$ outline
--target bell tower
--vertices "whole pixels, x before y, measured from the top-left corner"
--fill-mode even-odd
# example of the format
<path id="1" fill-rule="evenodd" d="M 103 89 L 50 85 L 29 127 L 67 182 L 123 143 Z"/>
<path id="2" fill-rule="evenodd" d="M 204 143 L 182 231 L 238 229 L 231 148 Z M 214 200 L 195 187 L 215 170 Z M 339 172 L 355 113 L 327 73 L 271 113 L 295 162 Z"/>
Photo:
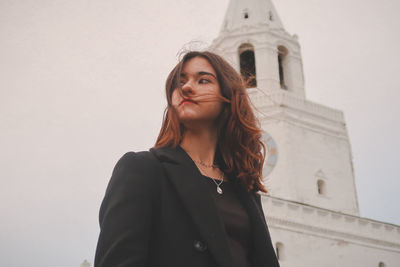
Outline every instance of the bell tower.
<path id="1" fill-rule="evenodd" d="M 299 43 L 296 35 L 291 35 L 286 32 L 279 16 L 271 1 L 267 0 L 231 0 L 219 35 L 214 41 L 212 45 L 212 49 L 224 55 L 237 69 L 243 76 L 252 77 L 248 87 L 257 87 L 261 89 L 267 88 L 277 90 L 283 90 L 291 92 L 299 96 L 305 96 L 304 85 L 303 69 Z"/>
<path id="2" fill-rule="evenodd" d="M 237 69 L 248 82 L 248 91 L 262 127 L 265 132 L 264 139 L 267 149 L 267 155 L 264 168 L 264 181 L 270 196 L 358 216 L 359 210 L 355 184 L 350 143 L 343 112 L 311 101 L 306 99 L 301 51 L 297 36 L 287 33 L 279 16 L 271 0 L 230 0 L 229 5 L 219 35 L 213 42 L 210 49 L 221 55 Z"/>

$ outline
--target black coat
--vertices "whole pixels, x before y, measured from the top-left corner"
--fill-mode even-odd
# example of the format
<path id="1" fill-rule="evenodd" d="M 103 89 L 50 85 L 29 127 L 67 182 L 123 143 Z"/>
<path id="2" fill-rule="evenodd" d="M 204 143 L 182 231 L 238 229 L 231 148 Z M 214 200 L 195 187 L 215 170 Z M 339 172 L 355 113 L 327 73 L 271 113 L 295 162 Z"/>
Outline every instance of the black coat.
<path id="1" fill-rule="evenodd" d="M 195 164 L 182 148 L 169 148 L 151 149 L 150 152 L 127 153 L 120 159 L 115 167 L 100 209 L 100 226 L 101 230 L 97 246 L 95 261 L 95 267 L 140 267 L 144 266 L 155 267 L 211 267 L 215 266 L 228 267 L 235 266 L 232 258 L 223 224 L 214 201 L 210 193 L 206 180 L 202 177 Z M 260 195 L 247 192 L 238 181 L 235 187 L 242 202 L 249 215 L 253 237 L 253 246 L 250 257 L 253 267 L 278 267 L 279 263 L 276 258 L 261 206 Z"/>

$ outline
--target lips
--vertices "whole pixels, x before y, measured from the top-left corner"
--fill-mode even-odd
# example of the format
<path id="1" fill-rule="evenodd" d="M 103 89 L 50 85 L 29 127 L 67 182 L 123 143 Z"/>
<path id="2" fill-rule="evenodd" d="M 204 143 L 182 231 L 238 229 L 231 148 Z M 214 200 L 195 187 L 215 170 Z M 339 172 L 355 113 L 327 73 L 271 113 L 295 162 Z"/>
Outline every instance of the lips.
<path id="1" fill-rule="evenodd" d="M 185 103 L 191 103 L 196 104 L 196 102 L 190 98 L 186 98 L 182 100 L 180 104 L 181 105 Z"/>

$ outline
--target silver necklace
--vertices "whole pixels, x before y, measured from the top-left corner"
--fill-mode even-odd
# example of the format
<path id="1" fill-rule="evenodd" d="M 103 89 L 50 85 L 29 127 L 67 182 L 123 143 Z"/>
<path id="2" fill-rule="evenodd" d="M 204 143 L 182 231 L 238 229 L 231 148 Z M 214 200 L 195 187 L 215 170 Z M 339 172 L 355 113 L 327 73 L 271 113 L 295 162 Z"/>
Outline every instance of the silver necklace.
<path id="1" fill-rule="evenodd" d="M 224 181 L 224 174 L 222 171 L 222 178 L 221 180 L 217 179 L 214 178 L 209 175 L 204 169 L 199 166 L 198 166 L 200 169 L 201 170 L 209 177 L 210 177 L 217 187 L 216 191 L 217 191 L 218 194 L 222 195 L 223 193 L 223 191 L 220 186 L 221 186 L 221 185 Z M 221 181 L 218 183 L 215 181 L 217 180 Z"/>

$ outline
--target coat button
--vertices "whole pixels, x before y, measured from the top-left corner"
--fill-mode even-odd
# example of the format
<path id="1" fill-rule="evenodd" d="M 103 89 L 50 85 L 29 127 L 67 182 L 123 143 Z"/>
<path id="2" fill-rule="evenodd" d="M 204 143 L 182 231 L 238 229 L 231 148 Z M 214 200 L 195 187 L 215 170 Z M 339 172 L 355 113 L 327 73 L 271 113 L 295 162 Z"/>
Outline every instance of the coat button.
<path id="1" fill-rule="evenodd" d="M 200 252 L 204 252 L 207 248 L 206 244 L 200 241 L 196 240 L 195 240 L 193 244 L 195 249 Z"/>

